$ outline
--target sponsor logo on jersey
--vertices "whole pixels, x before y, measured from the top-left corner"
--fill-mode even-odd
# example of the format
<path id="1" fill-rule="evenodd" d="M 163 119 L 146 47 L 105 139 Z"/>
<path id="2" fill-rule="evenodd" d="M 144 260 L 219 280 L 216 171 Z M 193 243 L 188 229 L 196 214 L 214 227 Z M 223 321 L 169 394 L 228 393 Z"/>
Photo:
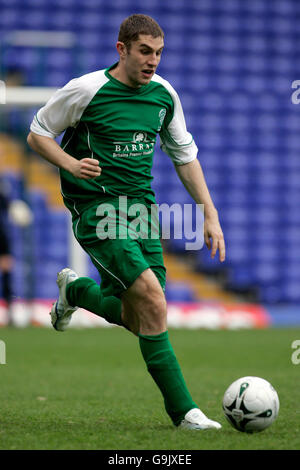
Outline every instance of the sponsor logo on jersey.
<path id="1" fill-rule="evenodd" d="M 128 142 L 114 142 L 114 149 L 113 156 L 114 158 L 138 157 L 151 154 L 154 150 L 155 140 L 153 141 L 148 140 L 146 131 L 141 131 L 134 132 L 132 141 Z"/>

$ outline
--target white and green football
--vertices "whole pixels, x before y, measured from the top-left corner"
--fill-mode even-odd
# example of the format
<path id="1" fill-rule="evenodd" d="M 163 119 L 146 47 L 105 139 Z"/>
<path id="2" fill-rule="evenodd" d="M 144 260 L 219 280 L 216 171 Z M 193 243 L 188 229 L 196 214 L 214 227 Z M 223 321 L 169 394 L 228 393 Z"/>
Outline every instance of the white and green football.
<path id="1" fill-rule="evenodd" d="M 246 376 L 235 381 L 226 389 L 223 399 L 223 409 L 226 418 L 233 427 L 239 431 L 251 433 L 255 432 L 259 432 L 270 426 L 278 416 L 279 408 L 279 400 L 277 392 L 269 382 L 262 378 L 250 376 Z"/>

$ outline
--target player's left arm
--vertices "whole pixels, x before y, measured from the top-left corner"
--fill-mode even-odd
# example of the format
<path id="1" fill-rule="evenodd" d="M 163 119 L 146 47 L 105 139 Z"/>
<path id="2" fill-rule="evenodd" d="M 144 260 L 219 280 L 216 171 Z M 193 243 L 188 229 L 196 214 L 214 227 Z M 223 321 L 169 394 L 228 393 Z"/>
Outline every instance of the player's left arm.
<path id="1" fill-rule="evenodd" d="M 204 235 L 206 245 L 211 252 L 212 259 L 215 257 L 217 250 L 219 250 L 219 258 L 222 263 L 225 259 L 225 244 L 222 230 L 220 224 L 217 211 L 214 205 L 207 187 L 201 165 L 197 159 L 198 149 L 191 134 L 187 131 L 185 119 L 181 103 L 178 94 L 168 82 L 160 78 L 161 82 L 169 92 L 173 102 L 173 113 L 170 113 L 169 120 L 167 115 L 160 132 L 161 149 L 172 159 L 180 179 L 197 204 L 204 204 Z"/>
<path id="2" fill-rule="evenodd" d="M 214 205 L 209 192 L 201 166 L 197 158 L 185 164 L 177 165 L 175 163 L 175 168 L 178 175 L 183 184 L 196 203 L 204 205 L 204 235 L 205 243 L 208 249 L 211 250 L 211 257 L 214 258 L 219 249 L 219 258 L 222 263 L 225 259 L 225 243 L 223 234 L 219 220 L 218 213 Z"/>

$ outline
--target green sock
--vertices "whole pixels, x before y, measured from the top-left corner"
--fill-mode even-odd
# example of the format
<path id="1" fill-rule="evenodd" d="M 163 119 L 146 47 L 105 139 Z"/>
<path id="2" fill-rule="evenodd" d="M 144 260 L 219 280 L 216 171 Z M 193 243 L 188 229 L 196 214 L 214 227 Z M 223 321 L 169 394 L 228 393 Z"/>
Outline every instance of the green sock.
<path id="1" fill-rule="evenodd" d="M 178 426 L 185 415 L 190 409 L 199 407 L 193 401 L 187 388 L 179 365 L 168 337 L 168 330 L 158 335 L 143 335 L 139 334 L 139 340 L 141 351 L 149 372 L 159 388 L 163 396 L 166 410 L 175 425 Z"/>
<path id="2" fill-rule="evenodd" d="M 81 307 L 96 314 L 97 315 L 103 318 L 110 323 L 116 324 L 120 326 L 124 326 L 121 317 L 121 300 L 114 296 L 104 297 L 99 286 L 93 279 L 86 277 L 79 277 L 79 278 L 71 282 L 67 285 L 66 292 L 67 299 L 70 305 Z"/>

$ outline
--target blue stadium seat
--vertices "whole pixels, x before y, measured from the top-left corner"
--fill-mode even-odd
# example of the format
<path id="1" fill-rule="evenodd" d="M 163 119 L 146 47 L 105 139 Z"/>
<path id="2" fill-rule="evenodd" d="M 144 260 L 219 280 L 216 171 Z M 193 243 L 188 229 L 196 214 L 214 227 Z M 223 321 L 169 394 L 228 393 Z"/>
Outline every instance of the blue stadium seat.
<path id="1" fill-rule="evenodd" d="M 63 87 L 71 78 L 71 71 L 68 72 L 60 70 L 52 70 L 54 71 L 49 71 L 46 78 L 45 79 L 45 86 L 50 87 Z"/>
<path id="2" fill-rule="evenodd" d="M 172 301 L 187 302 L 196 301 L 197 299 L 192 288 L 186 283 L 184 282 L 167 281 L 166 286 L 165 292 L 167 301 Z"/>
<path id="3" fill-rule="evenodd" d="M 229 288 L 242 289 L 246 289 L 250 286 L 255 284 L 256 280 L 255 274 L 253 270 L 249 265 L 241 264 L 243 265 L 239 265 L 228 269 L 228 273 L 227 286 Z"/>
<path id="4" fill-rule="evenodd" d="M 10 31 L 16 28 L 17 28 L 18 23 L 19 19 L 19 15 L 17 10 L 13 8 L 2 8 L 1 6 L 0 24 L 1 28 L 2 31 L 2 28 L 7 31 Z"/>
<path id="5" fill-rule="evenodd" d="M 61 69 L 61 64 L 63 63 L 65 68 L 71 68 L 73 59 L 72 55 L 68 49 L 60 49 L 54 48 L 49 51 L 45 57 L 44 64 L 44 66 L 50 69 Z"/>
<path id="6" fill-rule="evenodd" d="M 78 16 L 72 9 L 61 9 L 53 8 L 50 15 L 48 13 L 46 27 L 51 30 L 66 31 L 71 31 L 77 26 L 77 22 Z"/>
<path id="7" fill-rule="evenodd" d="M 18 199 L 22 199 L 24 195 L 24 180 L 21 175 L 13 172 L 7 171 L 6 171 L 2 173 L 2 181 L 4 182 L 5 188 L 5 192 L 9 200 Z"/>

